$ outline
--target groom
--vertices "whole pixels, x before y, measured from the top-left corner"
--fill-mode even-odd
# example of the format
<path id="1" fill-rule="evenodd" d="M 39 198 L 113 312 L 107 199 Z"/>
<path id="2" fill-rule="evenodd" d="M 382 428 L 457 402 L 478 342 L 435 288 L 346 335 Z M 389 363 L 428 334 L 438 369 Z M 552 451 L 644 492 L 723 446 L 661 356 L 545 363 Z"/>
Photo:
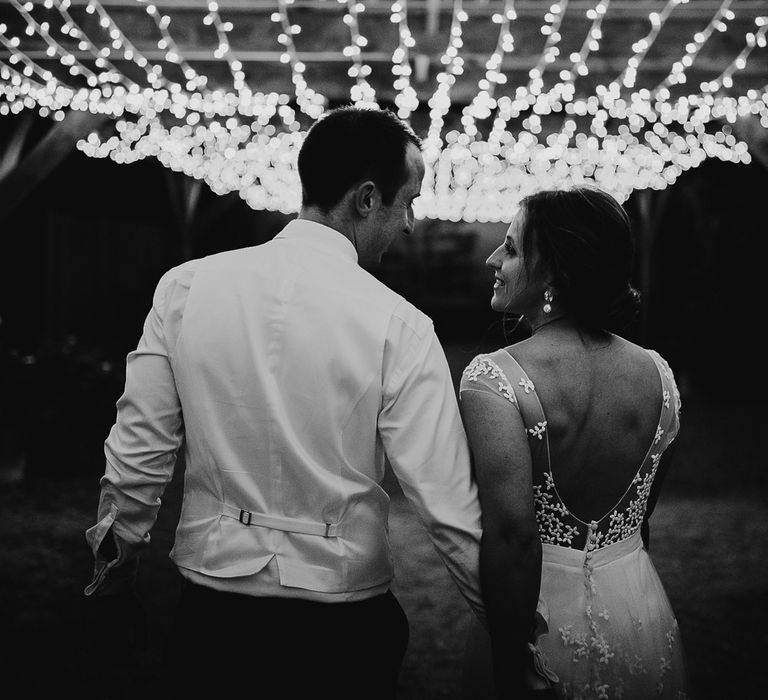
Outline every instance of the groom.
<path id="1" fill-rule="evenodd" d="M 377 263 L 395 237 L 413 232 L 413 208 L 425 171 L 417 135 L 391 112 L 344 107 L 333 111 L 312 126 L 297 159 L 303 195 L 301 213 L 269 243 L 186 262 L 161 278 L 137 349 L 128 355 L 125 390 L 117 405 L 117 419 L 105 443 L 106 464 L 96 522 L 85 535 L 96 557 L 95 577 L 85 592 L 95 601 L 136 604 L 132 588 L 141 547 L 146 545 L 180 448 L 186 463 L 183 504 L 171 556 L 184 580 L 168 646 L 169 683 L 178 696 L 260 696 L 266 687 L 279 688 L 279 697 L 393 698 L 408 639 L 408 621 L 391 591 L 393 568 L 387 529 L 389 499 L 381 485 L 387 460 L 464 597 L 479 616 L 483 614 L 478 578 L 480 514 L 464 432 L 447 363 L 429 318 L 362 268 Z"/>

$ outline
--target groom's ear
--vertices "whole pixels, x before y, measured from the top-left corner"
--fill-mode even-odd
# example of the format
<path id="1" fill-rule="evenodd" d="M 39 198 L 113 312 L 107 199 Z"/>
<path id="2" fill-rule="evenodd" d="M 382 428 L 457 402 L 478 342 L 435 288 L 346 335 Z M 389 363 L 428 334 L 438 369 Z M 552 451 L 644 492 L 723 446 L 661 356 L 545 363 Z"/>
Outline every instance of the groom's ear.
<path id="1" fill-rule="evenodd" d="M 358 184 L 354 191 L 353 204 L 358 215 L 362 217 L 367 217 L 372 213 L 376 206 L 377 200 L 379 196 L 378 188 L 373 181 L 368 180 Z"/>

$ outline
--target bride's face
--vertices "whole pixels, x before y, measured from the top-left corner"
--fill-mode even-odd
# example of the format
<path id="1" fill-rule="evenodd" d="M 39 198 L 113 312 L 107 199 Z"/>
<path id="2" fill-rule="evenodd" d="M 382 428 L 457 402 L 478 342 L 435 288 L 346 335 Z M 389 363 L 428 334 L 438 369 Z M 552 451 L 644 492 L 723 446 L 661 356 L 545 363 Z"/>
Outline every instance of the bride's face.
<path id="1" fill-rule="evenodd" d="M 525 212 L 521 209 L 514 218 L 507 231 L 503 242 L 487 259 L 486 264 L 493 270 L 494 276 L 493 296 L 491 300 L 492 310 L 502 313 L 526 314 L 540 301 L 537 287 L 530 278 L 528 270 L 533 268 L 532 261 L 524 261 L 522 250 L 522 240 L 525 217 Z"/>

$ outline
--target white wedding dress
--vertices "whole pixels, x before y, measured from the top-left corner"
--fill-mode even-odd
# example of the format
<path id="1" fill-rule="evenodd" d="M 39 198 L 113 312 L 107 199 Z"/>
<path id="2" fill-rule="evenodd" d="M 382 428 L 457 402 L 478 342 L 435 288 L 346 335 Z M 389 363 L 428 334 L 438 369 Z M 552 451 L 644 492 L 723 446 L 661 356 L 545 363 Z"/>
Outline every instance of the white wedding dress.
<path id="1" fill-rule="evenodd" d="M 587 523 L 577 518 L 560 498 L 550 465 L 547 421 L 532 381 L 509 353 L 503 350 L 477 356 L 464 371 L 461 390 L 492 391 L 518 406 L 528 431 L 534 466 L 534 496 L 543 557 L 539 607 L 547 620 L 548 632 L 539 638 L 538 646 L 546 664 L 559 680 L 554 686 L 559 697 L 575 700 L 619 698 L 624 700 L 687 699 L 683 652 L 678 625 L 661 582 L 641 539 L 641 528 L 651 487 L 661 455 L 675 437 L 679 426 L 680 397 L 668 364 L 656 353 L 649 350 L 659 371 L 663 391 L 657 430 L 645 457 L 618 504 L 601 518 Z"/>

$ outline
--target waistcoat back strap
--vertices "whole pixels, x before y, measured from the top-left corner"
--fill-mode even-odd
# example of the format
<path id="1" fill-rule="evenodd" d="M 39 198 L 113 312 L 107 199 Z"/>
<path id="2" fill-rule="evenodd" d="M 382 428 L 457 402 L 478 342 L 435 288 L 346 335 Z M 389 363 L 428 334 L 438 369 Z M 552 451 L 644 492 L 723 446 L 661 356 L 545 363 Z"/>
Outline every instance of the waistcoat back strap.
<path id="1" fill-rule="evenodd" d="M 332 523 L 328 522 L 322 523 L 305 521 L 281 516 L 269 515 L 250 511 L 225 503 L 221 503 L 221 515 L 235 519 L 245 526 L 257 526 L 280 530 L 291 533 L 295 533 L 325 537 L 329 538 L 338 536 L 339 523 Z"/>

